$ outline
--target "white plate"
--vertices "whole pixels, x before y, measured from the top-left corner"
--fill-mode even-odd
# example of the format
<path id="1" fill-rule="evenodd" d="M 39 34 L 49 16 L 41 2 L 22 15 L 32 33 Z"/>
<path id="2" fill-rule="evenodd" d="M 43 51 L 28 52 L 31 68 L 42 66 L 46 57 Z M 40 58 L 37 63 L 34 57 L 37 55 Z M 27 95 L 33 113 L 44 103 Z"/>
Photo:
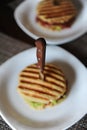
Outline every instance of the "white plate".
<path id="1" fill-rule="evenodd" d="M 58 44 L 56 45 L 61 44 L 63 44 L 73 40 L 81 36 L 85 33 L 87 32 L 87 0 L 76 0 L 78 1 L 74 0 L 76 3 L 77 1 L 77 5 L 80 5 L 80 10 L 79 14 L 71 28 L 60 31 L 62 32 L 55 31 L 57 32 L 50 31 L 46 29 L 44 29 L 37 24 L 35 19 L 36 17 L 36 7 L 39 1 L 40 3 L 40 0 L 35 0 L 29 1 L 31 0 L 27 0 L 25 1 L 18 6 L 15 11 L 14 14 L 15 19 L 19 27 L 28 35 L 35 39 L 37 39 L 39 37 L 44 37 L 46 39 L 47 43 L 47 44 L 51 44 L 53 45 Z"/>
<path id="2" fill-rule="evenodd" d="M 87 112 L 87 70 L 81 62 L 68 52 L 59 47 L 47 46 L 46 57 L 46 62 L 53 63 L 56 65 L 59 65 L 65 74 L 66 77 L 68 81 L 69 92 L 67 97 L 63 102 L 52 108 L 44 109 L 46 110 L 36 111 L 29 108 L 29 107 L 20 96 L 17 92 L 18 80 L 18 75 L 20 71 L 28 65 L 32 64 L 37 62 L 36 55 L 36 48 L 33 48 L 29 50 L 27 50 L 15 56 L 3 64 L 0 68 L 0 108 L 1 114 L 2 116 L 5 120 L 13 129 L 14 130 L 63 130 L 69 127 L 75 123 L 84 116 Z"/>

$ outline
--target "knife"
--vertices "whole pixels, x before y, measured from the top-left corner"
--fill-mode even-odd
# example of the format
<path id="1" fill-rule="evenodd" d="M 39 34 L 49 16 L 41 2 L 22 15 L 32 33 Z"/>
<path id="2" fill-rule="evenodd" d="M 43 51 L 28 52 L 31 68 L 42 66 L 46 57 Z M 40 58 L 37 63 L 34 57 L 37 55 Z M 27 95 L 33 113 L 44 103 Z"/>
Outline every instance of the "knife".
<path id="1" fill-rule="evenodd" d="M 37 54 L 36 52 L 37 58 L 37 62 L 38 60 L 37 66 L 40 70 L 39 75 L 40 79 L 44 80 L 44 72 L 43 74 L 45 64 L 45 60 L 46 48 L 46 42 L 44 38 L 38 38 L 35 42 L 35 44 L 37 48 Z"/>

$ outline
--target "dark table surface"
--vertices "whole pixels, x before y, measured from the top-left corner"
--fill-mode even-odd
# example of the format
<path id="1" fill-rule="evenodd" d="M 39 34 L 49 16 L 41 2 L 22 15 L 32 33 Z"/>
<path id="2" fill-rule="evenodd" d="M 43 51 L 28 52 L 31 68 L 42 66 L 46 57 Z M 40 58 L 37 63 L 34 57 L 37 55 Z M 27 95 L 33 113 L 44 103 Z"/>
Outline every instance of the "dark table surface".
<path id="1" fill-rule="evenodd" d="M 11 1 L 9 0 L 9 3 L 3 4 L 4 5 L 0 7 L 0 18 L 1 16 L 0 23 L 0 64 L 4 63 L 6 60 L 10 58 L 14 55 L 28 48 L 30 48 L 34 46 L 34 39 L 33 39 L 25 34 L 17 25 L 14 19 L 13 14 L 14 10 L 18 4 L 19 4 L 24 0 L 13 0 Z M 87 33 L 85 34 L 79 38 L 75 40 L 65 44 L 59 46 L 65 49 L 74 55 L 87 67 Z M 85 116 L 79 121 L 68 129 L 69 130 L 87 130 L 87 115 L 83 115 Z M 6 123 L 2 118 L 0 115 L 0 130 L 12 130 Z"/>

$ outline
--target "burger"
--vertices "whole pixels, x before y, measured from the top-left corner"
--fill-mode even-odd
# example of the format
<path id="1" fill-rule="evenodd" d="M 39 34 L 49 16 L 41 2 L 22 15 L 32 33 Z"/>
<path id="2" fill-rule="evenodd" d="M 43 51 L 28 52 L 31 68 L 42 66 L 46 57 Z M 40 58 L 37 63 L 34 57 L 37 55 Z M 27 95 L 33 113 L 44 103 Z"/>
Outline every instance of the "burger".
<path id="1" fill-rule="evenodd" d="M 39 69 L 37 68 L 37 64 L 32 64 L 26 67 L 20 72 L 19 77 L 19 83 L 17 88 L 18 92 L 29 105 L 32 109 L 33 108 L 37 110 L 40 110 L 45 108 L 54 106 L 58 104 L 61 100 L 65 98 L 67 91 L 67 85 L 65 76 L 63 72 L 60 68 L 60 67 L 53 65 L 55 64 L 47 63 L 49 64 L 45 64 L 44 70 L 43 73 L 45 77 L 44 80 L 40 79 L 39 76 Z"/>
<path id="2" fill-rule="evenodd" d="M 41 0 L 38 4 L 36 10 L 36 22 L 40 24 L 43 27 L 51 30 L 55 30 L 59 31 L 63 29 L 71 27 L 71 26 L 73 23 L 76 17 L 77 13 L 76 7 L 75 7 L 74 3 L 70 0 Z"/>

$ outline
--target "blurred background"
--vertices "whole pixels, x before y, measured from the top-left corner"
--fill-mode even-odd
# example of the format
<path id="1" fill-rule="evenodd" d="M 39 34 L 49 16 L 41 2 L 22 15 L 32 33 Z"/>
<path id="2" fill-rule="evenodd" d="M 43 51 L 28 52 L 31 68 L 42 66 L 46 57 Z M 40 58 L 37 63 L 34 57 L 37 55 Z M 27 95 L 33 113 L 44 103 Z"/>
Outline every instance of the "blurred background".
<path id="1" fill-rule="evenodd" d="M 0 0 L 0 32 L 2 32 L 6 34 L 12 36 L 10 37 L 16 38 L 23 41 L 28 42 L 30 41 L 29 35 L 28 37 L 17 25 L 14 19 L 14 11 L 17 6 L 22 2 L 25 0 Z M 33 42 L 32 40 L 31 42 Z"/>

